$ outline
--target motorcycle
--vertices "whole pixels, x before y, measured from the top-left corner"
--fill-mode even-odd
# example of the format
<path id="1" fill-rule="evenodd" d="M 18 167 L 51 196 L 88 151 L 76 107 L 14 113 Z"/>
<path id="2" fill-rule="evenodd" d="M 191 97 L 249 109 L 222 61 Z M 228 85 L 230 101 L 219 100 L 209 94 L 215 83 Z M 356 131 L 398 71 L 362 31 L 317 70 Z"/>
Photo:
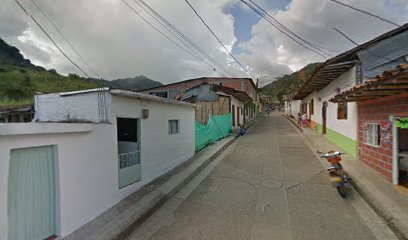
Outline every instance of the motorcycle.
<path id="1" fill-rule="evenodd" d="M 320 158 L 325 158 L 330 164 L 330 165 L 327 169 L 331 183 L 337 190 L 337 191 L 342 198 L 346 198 L 346 194 L 351 185 L 350 181 L 351 179 L 348 175 L 344 173 L 343 168 L 340 162 L 342 160 L 340 156 L 346 153 L 342 153 L 337 151 L 330 151 L 320 156 L 322 157 Z M 324 153 L 318 149 L 318 153 L 320 154 Z"/>

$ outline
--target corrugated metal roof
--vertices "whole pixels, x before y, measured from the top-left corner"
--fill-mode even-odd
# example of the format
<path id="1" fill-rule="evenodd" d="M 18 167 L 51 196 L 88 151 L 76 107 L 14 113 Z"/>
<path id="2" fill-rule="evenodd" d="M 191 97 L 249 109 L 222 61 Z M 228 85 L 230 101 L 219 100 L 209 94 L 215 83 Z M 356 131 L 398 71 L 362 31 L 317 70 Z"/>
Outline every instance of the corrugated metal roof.
<path id="1" fill-rule="evenodd" d="M 357 52 L 357 54 L 361 62 L 362 62 L 363 70 L 368 71 L 372 70 L 380 66 L 393 61 L 397 59 L 408 55 L 408 30 L 399 34 L 383 40 L 372 45 L 367 48 Z"/>

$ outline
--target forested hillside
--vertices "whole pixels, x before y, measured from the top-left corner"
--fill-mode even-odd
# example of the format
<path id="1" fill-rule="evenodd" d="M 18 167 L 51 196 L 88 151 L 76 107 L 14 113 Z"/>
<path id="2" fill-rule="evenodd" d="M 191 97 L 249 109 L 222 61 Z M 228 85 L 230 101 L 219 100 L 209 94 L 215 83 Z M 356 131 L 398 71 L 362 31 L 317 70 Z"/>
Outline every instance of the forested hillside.
<path id="1" fill-rule="evenodd" d="M 103 83 L 104 86 L 116 88 L 139 90 L 156 86 L 162 85 L 161 83 L 149 79 L 143 76 L 139 76 L 134 78 L 120 79 L 112 81 L 91 79 L 83 78 L 75 74 L 70 74 L 67 76 L 60 75 L 54 69 L 47 70 L 42 67 L 33 65 L 30 60 L 24 58 L 17 48 L 9 45 L 0 38 L 0 106 L 18 105 L 23 104 L 28 104 L 32 102 L 34 94 L 81 90 L 94 88 Z"/>
<path id="2" fill-rule="evenodd" d="M 270 96 L 272 100 L 277 101 L 281 101 L 283 96 L 283 95 L 297 91 L 297 90 L 302 83 L 303 80 L 300 78 L 299 73 L 301 71 L 297 71 L 290 74 L 287 74 L 276 78 L 272 83 L 265 85 L 262 89 L 262 93 Z M 320 63 L 311 63 L 304 67 L 303 69 L 305 77 L 308 77 L 313 71 Z"/>

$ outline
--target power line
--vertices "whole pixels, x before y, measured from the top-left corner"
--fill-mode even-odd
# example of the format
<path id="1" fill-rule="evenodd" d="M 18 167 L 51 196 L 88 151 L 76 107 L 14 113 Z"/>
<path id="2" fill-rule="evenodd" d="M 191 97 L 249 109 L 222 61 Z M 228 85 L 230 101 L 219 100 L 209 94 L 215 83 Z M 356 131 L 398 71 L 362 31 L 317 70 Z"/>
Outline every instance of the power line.
<path id="1" fill-rule="evenodd" d="M 21 4 L 18 0 L 14 0 L 18 5 L 24 12 L 27 16 L 31 18 L 34 22 L 40 29 L 49 39 L 54 45 L 63 55 L 66 58 L 86 76 L 89 78 L 90 78 L 88 74 L 78 65 L 63 51 L 53 39 L 47 32 L 32 15 L 29 14 L 26 10 Z"/>
<path id="2" fill-rule="evenodd" d="M 199 14 L 196 10 L 190 3 L 188 0 L 185 0 L 185 1 L 188 5 L 194 12 L 196 15 L 206 27 L 216 39 L 227 52 L 241 68 L 247 72 L 252 77 L 253 77 L 249 72 L 246 67 L 237 60 L 233 55 L 226 47 L 219 38 L 209 26 Z"/>
<path id="3" fill-rule="evenodd" d="M 303 47 L 311 51 L 320 56 L 324 59 L 326 60 L 328 58 L 321 53 L 317 51 L 319 50 L 315 50 L 307 46 L 301 42 L 296 39 L 292 36 L 280 28 L 268 18 L 261 12 L 252 5 L 247 2 L 244 0 L 239 0 L 246 5 L 254 11 L 270 24 L 276 28 L 279 31 L 297 43 Z"/>
<path id="4" fill-rule="evenodd" d="M 138 0 L 144 7 L 143 9 L 152 13 L 153 14 L 172 30 L 175 34 L 179 35 L 185 42 L 195 49 L 202 55 L 225 72 L 227 75 L 231 76 L 232 74 L 228 71 L 220 64 L 211 57 L 195 43 L 184 34 L 177 28 L 161 15 L 155 10 L 142 0 Z M 136 2 L 136 0 L 132 1 Z"/>
<path id="5" fill-rule="evenodd" d="M 153 14 L 155 16 L 155 20 L 161 22 L 171 29 L 167 29 L 172 33 L 178 35 L 181 39 L 184 39 L 180 41 L 185 41 L 186 45 L 187 44 L 200 54 L 202 55 L 225 72 L 227 75 L 231 76 L 231 74 L 221 65 L 213 59 L 204 51 L 191 40 L 184 34 L 166 19 L 142 0 L 138 0 L 144 6 L 138 5 L 142 7 L 142 9 L 149 13 Z M 137 3 L 137 2 L 138 1 L 134 0 L 133 1 Z"/>
<path id="6" fill-rule="evenodd" d="M 29 18 L 31 18 L 33 21 L 48 38 L 53 44 L 61 53 L 64 57 L 83 73 L 87 78 L 90 78 L 90 76 L 76 63 L 62 50 L 56 42 L 48 33 L 36 19 L 30 14 L 28 12 L 22 5 L 18 0 L 14 0 L 17 4 Z M 97 90 L 98 101 L 98 105 L 99 117 L 101 121 L 107 121 L 108 119 L 107 111 L 107 107 L 105 95 L 106 94 L 102 93 L 103 88 L 101 88 L 101 91 Z M 96 83 L 97 87 L 101 86 L 97 83 Z"/>
<path id="7" fill-rule="evenodd" d="M 85 64 L 91 71 L 101 79 L 103 79 L 100 74 L 97 73 L 79 53 L 76 49 L 71 43 L 65 35 L 59 29 L 53 21 L 53 20 L 49 18 L 39 6 L 34 0 L 30 0 L 32 3 L 39 11 L 51 24 L 54 28 L 62 37 L 68 44 L 76 54 Z"/>
<path id="8" fill-rule="evenodd" d="M 354 10 L 365 14 L 378 19 L 382 21 L 398 27 L 400 27 L 400 25 L 396 23 L 386 19 L 382 17 L 364 10 L 360 9 L 350 5 L 337 0 L 328 0 L 330 1 L 338 4 L 343 6 Z"/>
<path id="9" fill-rule="evenodd" d="M 177 46 L 186 52 L 200 61 L 202 61 L 208 65 L 211 68 L 216 69 L 208 63 L 203 59 L 185 48 L 172 39 L 155 26 L 145 18 L 131 6 L 126 2 L 123 0 L 121 0 L 127 7 L 131 9 L 132 13 L 133 12 L 146 23 L 160 34 Z"/>
<path id="10" fill-rule="evenodd" d="M 356 45 L 357 46 L 358 46 L 360 45 L 344 33 L 337 28 L 335 27 L 333 27 L 333 29 L 349 41 Z M 381 58 L 382 58 L 389 61 L 393 61 L 394 60 L 383 56 L 381 56 L 367 49 L 365 49 L 366 51 L 374 56 Z"/>
<path id="11" fill-rule="evenodd" d="M 291 34 L 298 39 L 311 47 L 316 49 L 325 54 L 331 56 L 330 54 L 322 50 L 325 50 L 331 52 L 336 52 L 332 50 L 331 50 L 312 42 L 306 40 L 294 32 L 268 13 L 268 12 L 252 0 L 249 0 L 254 6 L 260 10 L 266 15 L 270 18 L 278 25 L 286 31 Z"/>

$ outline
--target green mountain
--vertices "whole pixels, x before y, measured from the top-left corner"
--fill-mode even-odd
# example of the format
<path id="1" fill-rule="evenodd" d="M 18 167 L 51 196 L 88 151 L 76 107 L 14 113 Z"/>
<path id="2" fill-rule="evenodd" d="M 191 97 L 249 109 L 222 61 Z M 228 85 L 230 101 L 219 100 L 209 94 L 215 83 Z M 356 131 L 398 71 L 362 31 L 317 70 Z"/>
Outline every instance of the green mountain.
<path id="1" fill-rule="evenodd" d="M 40 93 L 48 93 L 70 91 L 90 89 L 98 87 L 102 84 L 109 87 L 127 89 L 135 89 L 140 90 L 146 88 L 163 85 L 160 83 L 149 79 L 143 76 L 132 78 L 120 79 L 111 81 L 103 80 L 99 80 L 83 78 L 75 74 L 70 74 L 67 76 L 60 75 L 53 69 L 47 70 L 42 67 L 33 65 L 30 60 L 24 58 L 17 48 L 9 45 L 0 38 L 0 106 L 6 106 L 26 104 L 32 103 L 34 95 Z"/>
<path id="2" fill-rule="evenodd" d="M 262 94 L 269 95 L 272 100 L 282 102 L 283 95 L 296 92 L 301 85 L 303 81 L 299 75 L 300 71 L 298 71 L 288 74 L 275 78 L 275 81 L 266 85 L 262 89 Z M 305 77 L 309 77 L 313 70 L 322 63 L 312 63 L 302 68 L 304 72 Z"/>
<path id="3" fill-rule="evenodd" d="M 104 80 L 92 80 L 100 84 L 114 88 L 121 89 L 125 89 L 138 91 L 153 87 L 162 86 L 163 84 L 159 82 L 150 79 L 142 75 L 131 78 L 128 78 L 118 79 L 110 81 Z"/>

